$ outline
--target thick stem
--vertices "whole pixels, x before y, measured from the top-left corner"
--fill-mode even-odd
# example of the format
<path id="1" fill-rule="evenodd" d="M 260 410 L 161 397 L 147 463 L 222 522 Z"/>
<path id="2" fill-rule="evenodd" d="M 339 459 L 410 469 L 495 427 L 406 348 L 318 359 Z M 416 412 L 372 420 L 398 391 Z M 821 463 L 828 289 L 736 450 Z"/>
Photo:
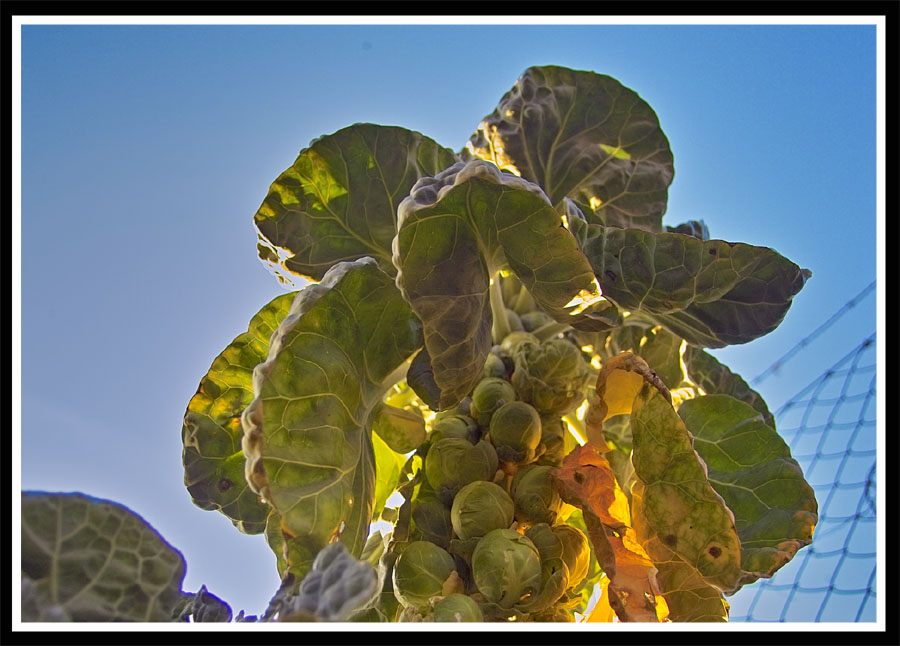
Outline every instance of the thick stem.
<path id="1" fill-rule="evenodd" d="M 543 342 L 556 336 L 570 329 L 569 324 L 553 321 L 543 325 L 532 332 L 539 340 Z"/>
<path id="2" fill-rule="evenodd" d="M 490 303 L 493 321 L 492 324 L 492 339 L 495 344 L 499 344 L 510 332 L 509 324 L 507 316 L 501 289 L 499 273 L 495 273 L 490 286 Z"/>

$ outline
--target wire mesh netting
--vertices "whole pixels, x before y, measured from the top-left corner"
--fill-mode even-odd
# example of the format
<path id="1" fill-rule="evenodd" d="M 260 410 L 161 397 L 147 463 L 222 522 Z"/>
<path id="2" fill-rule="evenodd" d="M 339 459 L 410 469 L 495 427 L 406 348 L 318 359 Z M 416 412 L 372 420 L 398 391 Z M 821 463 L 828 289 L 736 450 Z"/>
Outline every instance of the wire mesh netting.
<path id="1" fill-rule="evenodd" d="M 876 366 L 875 337 L 874 333 L 788 401 L 775 414 L 779 433 L 790 446 L 792 455 L 800 464 L 807 480 L 814 489 L 819 508 L 819 519 L 812 544 L 804 548 L 771 579 L 765 579 L 744 588 L 731 598 L 731 621 L 776 622 L 874 622 L 876 618 Z"/>

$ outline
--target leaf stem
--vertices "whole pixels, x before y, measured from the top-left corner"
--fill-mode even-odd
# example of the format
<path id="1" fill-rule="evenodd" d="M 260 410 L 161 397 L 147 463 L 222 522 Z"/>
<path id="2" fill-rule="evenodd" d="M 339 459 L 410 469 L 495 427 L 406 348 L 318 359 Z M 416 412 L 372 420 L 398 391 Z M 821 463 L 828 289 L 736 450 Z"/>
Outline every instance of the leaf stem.
<path id="1" fill-rule="evenodd" d="M 539 340 L 543 342 L 556 336 L 566 331 L 570 328 L 569 324 L 552 321 L 543 325 L 532 332 Z"/>
<path id="2" fill-rule="evenodd" d="M 492 338 L 495 344 L 499 344 L 510 332 L 510 329 L 500 283 L 500 276 L 498 271 L 492 278 L 489 292 L 490 296 L 490 303 L 492 315 Z"/>

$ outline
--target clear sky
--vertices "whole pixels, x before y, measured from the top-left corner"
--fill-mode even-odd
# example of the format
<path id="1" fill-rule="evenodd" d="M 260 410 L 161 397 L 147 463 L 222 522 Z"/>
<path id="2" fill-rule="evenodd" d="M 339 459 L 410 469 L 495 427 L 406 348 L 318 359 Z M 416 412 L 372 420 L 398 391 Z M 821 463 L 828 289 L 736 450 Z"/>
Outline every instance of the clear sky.
<path id="1" fill-rule="evenodd" d="M 213 360 L 264 304 L 285 291 L 256 258 L 253 217 L 271 183 L 312 139 L 359 121 L 405 126 L 457 151 L 527 66 L 552 64 L 609 74 L 640 94 L 655 110 L 673 150 L 676 171 L 664 224 L 703 218 L 714 238 L 770 246 L 813 273 L 779 328 L 756 342 L 713 352 L 749 382 L 876 278 L 875 27 L 864 26 L 24 26 L 22 32 L 22 299 L 22 488 L 82 492 L 123 503 L 140 514 L 186 556 L 186 591 L 202 585 L 248 615 L 262 612 L 278 584 L 274 557 L 262 537 L 241 535 L 223 515 L 194 507 L 183 484 L 181 422 L 187 404 Z M 875 297 L 871 294 L 776 375 L 757 386 L 773 411 L 876 329 Z"/>

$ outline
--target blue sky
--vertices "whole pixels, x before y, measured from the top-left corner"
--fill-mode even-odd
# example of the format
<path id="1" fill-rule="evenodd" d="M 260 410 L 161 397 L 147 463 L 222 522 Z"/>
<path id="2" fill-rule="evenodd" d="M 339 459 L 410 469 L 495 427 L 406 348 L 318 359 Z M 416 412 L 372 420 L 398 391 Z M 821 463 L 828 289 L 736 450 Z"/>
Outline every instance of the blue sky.
<path id="1" fill-rule="evenodd" d="M 358 121 L 405 126 L 457 150 L 528 66 L 554 64 L 612 75 L 652 105 L 671 144 L 676 170 L 665 224 L 703 218 L 714 238 L 769 246 L 813 272 L 779 329 L 755 342 L 713 352 L 749 382 L 876 278 L 876 55 L 874 26 L 26 26 L 22 28 L 21 163 L 22 488 L 82 492 L 123 503 L 142 515 L 187 557 L 186 591 L 203 585 L 249 615 L 261 612 L 279 583 L 273 557 L 261 536 L 242 536 L 223 515 L 194 508 L 182 482 L 180 429 L 185 406 L 214 358 L 264 304 L 284 291 L 256 257 L 252 217 L 271 183 L 312 139 Z M 774 410 L 877 328 L 873 293 L 758 389 Z"/>

